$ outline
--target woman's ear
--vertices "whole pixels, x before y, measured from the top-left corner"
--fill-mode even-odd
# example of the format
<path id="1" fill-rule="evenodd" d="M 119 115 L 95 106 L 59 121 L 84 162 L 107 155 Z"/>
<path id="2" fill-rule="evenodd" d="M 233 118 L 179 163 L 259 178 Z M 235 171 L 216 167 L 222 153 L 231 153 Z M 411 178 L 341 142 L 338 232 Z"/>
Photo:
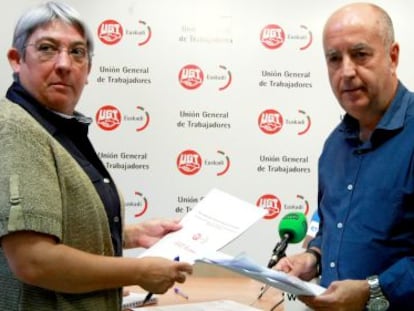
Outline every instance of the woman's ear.
<path id="1" fill-rule="evenodd" d="M 19 73 L 20 69 L 21 60 L 21 56 L 19 52 L 14 48 L 12 48 L 8 51 L 7 56 L 10 65 L 12 68 L 14 73 Z"/>

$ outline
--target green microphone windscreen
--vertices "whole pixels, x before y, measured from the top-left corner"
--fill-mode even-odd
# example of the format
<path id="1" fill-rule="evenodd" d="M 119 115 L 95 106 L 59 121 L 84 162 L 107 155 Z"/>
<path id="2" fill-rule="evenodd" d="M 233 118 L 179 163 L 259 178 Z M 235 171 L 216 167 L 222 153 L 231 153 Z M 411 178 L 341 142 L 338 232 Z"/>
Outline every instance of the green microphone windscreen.
<path id="1" fill-rule="evenodd" d="M 290 236 L 289 237 L 288 243 L 298 243 L 304 239 L 306 235 L 307 231 L 307 223 L 305 214 L 300 212 L 292 212 L 285 215 L 281 220 L 279 224 L 279 234 L 282 239 L 286 235 Z"/>

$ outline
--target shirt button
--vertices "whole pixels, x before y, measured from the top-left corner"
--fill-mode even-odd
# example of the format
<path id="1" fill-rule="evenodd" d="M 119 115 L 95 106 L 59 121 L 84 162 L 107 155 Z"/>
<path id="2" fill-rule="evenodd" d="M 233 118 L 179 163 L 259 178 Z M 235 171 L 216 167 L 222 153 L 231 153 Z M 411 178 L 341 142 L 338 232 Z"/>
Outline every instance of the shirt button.
<path id="1" fill-rule="evenodd" d="M 331 268 L 335 268 L 336 265 L 335 262 L 331 262 L 330 265 Z"/>
<path id="2" fill-rule="evenodd" d="M 111 182 L 109 178 L 104 178 L 103 181 L 104 183 L 109 184 Z"/>
<path id="3" fill-rule="evenodd" d="M 343 227 L 343 223 L 339 222 L 338 224 L 337 222 L 337 227 L 338 229 L 342 229 Z"/>
<path id="4" fill-rule="evenodd" d="M 117 223 L 119 222 L 119 217 L 117 216 L 116 215 L 113 219 L 114 222 Z"/>
<path id="5" fill-rule="evenodd" d="M 347 188 L 349 191 L 353 190 L 353 185 L 351 184 L 350 183 L 347 187 Z"/>

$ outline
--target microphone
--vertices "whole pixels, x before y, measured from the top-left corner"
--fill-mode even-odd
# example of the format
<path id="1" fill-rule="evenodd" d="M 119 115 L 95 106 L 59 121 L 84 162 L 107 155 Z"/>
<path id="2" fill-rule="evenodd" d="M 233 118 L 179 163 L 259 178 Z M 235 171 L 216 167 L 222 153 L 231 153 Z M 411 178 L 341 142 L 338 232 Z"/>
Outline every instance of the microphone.
<path id="1" fill-rule="evenodd" d="M 298 243 L 304 239 L 306 235 L 307 231 L 307 224 L 306 217 L 303 213 L 299 212 L 292 212 L 285 215 L 280 221 L 278 230 L 281 241 L 276 244 L 272 252 L 272 255 L 268 263 L 267 268 L 271 269 L 277 264 L 280 259 L 286 256 L 285 252 L 287 247 L 289 243 Z M 260 299 L 269 288 L 269 284 L 262 287 L 257 299 Z M 276 306 L 283 302 L 283 297 L 282 299 Z"/>
<path id="2" fill-rule="evenodd" d="M 276 244 L 272 252 L 272 255 L 268 263 L 267 267 L 270 269 L 274 267 L 280 259 L 286 256 L 285 252 L 287 247 L 289 243 L 298 243 L 302 241 L 305 237 L 307 232 L 307 223 L 305 214 L 298 212 L 292 212 L 287 214 L 281 219 L 278 230 L 281 241 Z"/>

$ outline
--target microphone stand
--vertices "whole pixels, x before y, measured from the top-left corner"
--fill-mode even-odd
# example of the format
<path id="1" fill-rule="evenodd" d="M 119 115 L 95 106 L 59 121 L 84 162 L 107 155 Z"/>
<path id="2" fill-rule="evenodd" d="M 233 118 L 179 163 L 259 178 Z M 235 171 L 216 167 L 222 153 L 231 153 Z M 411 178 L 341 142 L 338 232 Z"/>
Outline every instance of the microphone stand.
<path id="1" fill-rule="evenodd" d="M 267 268 L 272 269 L 280 260 L 282 258 L 286 256 L 285 252 L 288 245 L 288 243 L 290 239 L 290 235 L 287 233 L 285 233 L 282 240 L 276 244 L 272 252 L 272 255 L 268 263 Z M 266 285 L 262 286 L 261 290 L 257 298 L 258 299 L 260 299 L 270 287 L 270 286 L 266 284 Z"/>
<path id="2" fill-rule="evenodd" d="M 272 255 L 267 266 L 267 268 L 271 269 L 272 268 L 278 263 L 280 259 L 286 256 L 285 252 L 288 245 L 288 243 L 290 239 L 290 235 L 286 233 L 285 233 L 282 240 L 276 244 L 272 252 Z"/>

